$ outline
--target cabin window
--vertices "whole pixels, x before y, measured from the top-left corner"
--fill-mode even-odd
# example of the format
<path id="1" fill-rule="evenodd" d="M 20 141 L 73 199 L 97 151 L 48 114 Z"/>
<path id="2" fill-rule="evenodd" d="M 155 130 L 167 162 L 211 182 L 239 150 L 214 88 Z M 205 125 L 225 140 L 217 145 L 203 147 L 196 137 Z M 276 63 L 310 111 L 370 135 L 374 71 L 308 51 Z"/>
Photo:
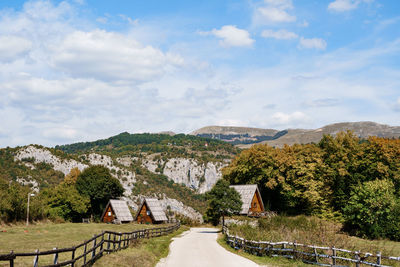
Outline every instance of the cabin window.
<path id="1" fill-rule="evenodd" d="M 255 208 L 257 207 L 257 203 L 255 201 L 253 204 L 254 209 Z"/>
<path id="2" fill-rule="evenodd" d="M 109 216 L 111 216 L 111 212 L 109 210 L 108 215 Z"/>
<path id="3" fill-rule="evenodd" d="M 145 213 L 149 216 L 150 215 L 150 211 L 148 211 Z"/>

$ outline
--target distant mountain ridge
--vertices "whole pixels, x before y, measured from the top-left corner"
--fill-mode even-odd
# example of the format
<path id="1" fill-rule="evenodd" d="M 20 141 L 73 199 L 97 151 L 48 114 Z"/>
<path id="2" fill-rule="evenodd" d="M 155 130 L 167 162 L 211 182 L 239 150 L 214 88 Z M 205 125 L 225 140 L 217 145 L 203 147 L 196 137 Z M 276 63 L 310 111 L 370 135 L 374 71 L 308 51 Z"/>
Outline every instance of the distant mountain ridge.
<path id="1" fill-rule="evenodd" d="M 242 148 L 246 148 L 256 143 L 266 143 L 272 146 L 280 147 L 285 144 L 290 145 L 297 143 L 305 144 L 306 143 L 316 143 L 322 138 L 324 134 L 334 135 L 341 131 L 345 131 L 349 130 L 361 138 L 366 138 L 369 136 L 376 136 L 390 138 L 400 138 L 400 126 L 392 126 L 366 121 L 364 122 L 346 122 L 330 124 L 317 129 L 290 129 L 284 130 L 266 129 L 243 127 L 221 126 L 208 126 L 194 131 L 190 134 L 202 137 L 217 139 L 228 142 Z"/>

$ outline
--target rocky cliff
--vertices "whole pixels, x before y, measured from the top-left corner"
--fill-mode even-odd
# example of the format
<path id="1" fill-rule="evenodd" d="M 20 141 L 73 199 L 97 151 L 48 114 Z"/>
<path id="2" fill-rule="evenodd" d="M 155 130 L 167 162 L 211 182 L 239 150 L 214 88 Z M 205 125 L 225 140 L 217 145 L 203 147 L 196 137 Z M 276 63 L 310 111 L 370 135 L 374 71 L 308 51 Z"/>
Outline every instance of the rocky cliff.
<path id="1" fill-rule="evenodd" d="M 115 164 L 111 157 L 107 155 L 96 153 L 89 153 L 78 156 L 82 161 L 66 158 L 61 158 L 53 154 L 49 149 L 42 147 L 30 145 L 30 146 L 20 148 L 14 157 L 14 160 L 21 164 L 25 165 L 32 169 L 35 168 L 35 164 L 42 163 L 50 164 L 54 170 L 60 171 L 66 175 L 74 168 L 77 168 L 82 171 L 90 165 L 101 165 L 110 169 L 110 173 L 119 180 L 125 189 L 124 198 L 133 209 L 137 209 L 137 205 L 135 201 L 138 197 L 131 194 L 136 182 L 135 173 L 127 168 L 134 159 L 128 158 L 118 158 Z M 166 210 L 167 206 L 172 211 L 183 215 L 197 221 L 202 221 L 202 217 L 200 213 L 195 210 L 191 207 L 185 205 L 180 201 L 168 197 L 160 191 L 162 205 Z M 21 177 L 16 180 L 24 185 L 31 185 L 33 190 L 38 191 L 39 189 L 39 184 L 30 177 Z M 205 169 L 210 169 L 211 171 L 207 171 L 208 183 L 210 183 L 219 177 L 214 166 L 214 170 L 211 166 Z M 171 177 L 177 177 L 182 174 L 175 175 L 171 168 L 167 167 L 167 168 Z M 198 184 L 193 177 L 192 182 L 194 185 Z M 30 158 L 29 162 L 25 161 Z M 188 167 L 189 171 L 192 168 Z"/>

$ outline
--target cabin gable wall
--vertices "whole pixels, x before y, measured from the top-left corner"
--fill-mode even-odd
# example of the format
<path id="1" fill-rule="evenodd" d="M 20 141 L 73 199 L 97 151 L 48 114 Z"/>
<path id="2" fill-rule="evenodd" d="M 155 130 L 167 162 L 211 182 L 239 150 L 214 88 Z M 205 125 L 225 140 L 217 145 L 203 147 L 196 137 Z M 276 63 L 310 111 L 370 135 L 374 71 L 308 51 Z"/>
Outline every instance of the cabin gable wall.
<path id="1" fill-rule="evenodd" d="M 153 223 L 153 220 L 150 214 L 150 210 L 148 208 L 146 204 L 144 204 L 141 209 L 137 217 L 137 223 L 147 224 L 148 223 Z"/>
<path id="2" fill-rule="evenodd" d="M 251 202 L 251 206 L 249 210 L 249 212 L 262 212 L 264 211 L 263 206 L 261 203 L 261 197 L 259 195 L 258 191 L 256 191 Z"/>
<path id="3" fill-rule="evenodd" d="M 103 222 L 105 223 L 109 223 L 113 222 L 113 221 L 116 217 L 113 211 L 112 210 L 111 205 L 107 205 L 109 206 L 106 209 L 106 211 L 103 218 Z"/>

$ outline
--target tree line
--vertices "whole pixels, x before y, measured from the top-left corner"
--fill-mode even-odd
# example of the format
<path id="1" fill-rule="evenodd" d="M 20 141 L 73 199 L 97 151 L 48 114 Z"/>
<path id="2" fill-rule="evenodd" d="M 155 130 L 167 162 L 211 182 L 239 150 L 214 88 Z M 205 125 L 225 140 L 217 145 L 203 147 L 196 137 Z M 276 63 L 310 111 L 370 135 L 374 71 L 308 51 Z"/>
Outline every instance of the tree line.
<path id="1" fill-rule="evenodd" d="M 335 136 L 325 135 L 318 144 L 298 144 L 276 148 L 265 145 L 255 145 L 239 154 L 228 167 L 223 169 L 223 177 L 232 184 L 258 184 L 261 190 L 264 202 L 269 209 L 286 214 L 298 214 L 315 215 L 344 222 L 344 229 L 360 236 L 372 238 L 388 238 L 400 241 L 400 139 L 391 139 L 376 137 L 370 137 L 366 139 L 360 139 L 351 132 L 340 132 Z"/>
<path id="2" fill-rule="evenodd" d="M 72 169 L 60 184 L 50 187 L 44 188 L 30 198 L 30 219 L 35 220 L 50 219 L 56 221 L 66 221 L 79 222 L 85 217 L 92 217 L 98 221 L 109 199 L 117 198 L 123 195 L 124 190 L 118 179 L 112 177 L 108 169 L 103 166 L 96 165 L 86 168 L 82 173 L 76 168 Z M 0 179 L 0 221 L 5 222 L 13 222 L 22 220 L 26 218 L 27 202 L 27 196 L 32 193 L 31 189 L 11 180 Z"/>

